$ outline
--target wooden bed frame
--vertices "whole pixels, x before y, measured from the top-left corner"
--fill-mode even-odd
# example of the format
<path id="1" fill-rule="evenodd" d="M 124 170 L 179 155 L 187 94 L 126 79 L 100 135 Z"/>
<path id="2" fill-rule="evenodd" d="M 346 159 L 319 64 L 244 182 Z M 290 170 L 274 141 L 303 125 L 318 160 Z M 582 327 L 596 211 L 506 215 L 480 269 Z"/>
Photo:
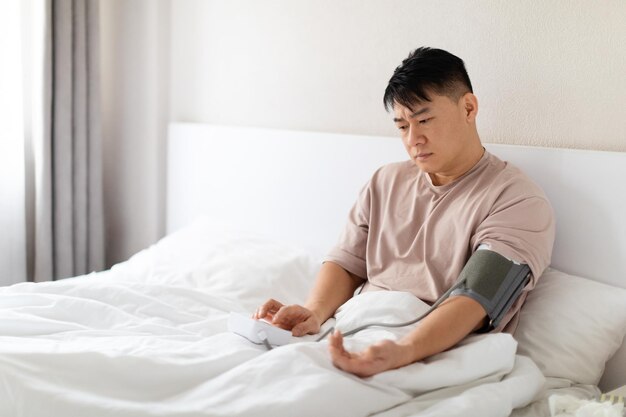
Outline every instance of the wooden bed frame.
<path id="1" fill-rule="evenodd" d="M 299 245 L 320 256 L 335 243 L 357 194 L 376 168 L 386 163 L 407 159 L 404 149 L 398 138 L 278 130 L 176 123 L 169 128 L 167 191 L 167 231 L 171 232 L 188 224 L 199 216 L 209 215 L 224 226 L 255 231 L 279 240 Z M 555 210 L 557 221 L 557 234 L 552 264 L 557 269 L 620 287 L 626 288 L 626 190 L 626 153 L 606 152 L 485 144 L 487 149 L 501 158 L 516 164 L 544 188 Z M 624 344 L 608 364 L 599 388 L 607 390 L 626 384 L 626 345 Z"/>

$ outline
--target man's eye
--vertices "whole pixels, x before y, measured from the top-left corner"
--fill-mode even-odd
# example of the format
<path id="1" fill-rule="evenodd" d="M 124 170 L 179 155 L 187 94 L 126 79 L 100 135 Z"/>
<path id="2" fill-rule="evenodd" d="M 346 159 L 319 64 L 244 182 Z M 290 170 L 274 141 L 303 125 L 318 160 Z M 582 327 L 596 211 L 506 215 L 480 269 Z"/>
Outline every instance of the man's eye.
<path id="1" fill-rule="evenodd" d="M 398 126 L 398 129 L 402 131 L 405 131 L 407 128 L 407 126 Z"/>
<path id="2" fill-rule="evenodd" d="M 423 125 L 428 123 L 431 119 L 432 121 L 432 117 L 425 119 L 419 121 L 418 123 Z"/>

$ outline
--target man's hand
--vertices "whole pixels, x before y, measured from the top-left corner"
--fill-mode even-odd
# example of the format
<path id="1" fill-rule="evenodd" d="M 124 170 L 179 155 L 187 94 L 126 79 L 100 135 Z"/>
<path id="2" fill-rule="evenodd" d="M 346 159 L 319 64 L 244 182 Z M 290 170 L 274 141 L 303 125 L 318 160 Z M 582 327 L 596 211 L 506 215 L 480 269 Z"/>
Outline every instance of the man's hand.
<path id="1" fill-rule="evenodd" d="M 400 344 L 390 340 L 384 340 L 376 343 L 361 352 L 355 353 L 348 352 L 343 345 L 343 337 L 340 332 L 336 331 L 329 336 L 329 351 L 334 365 L 340 369 L 354 374 L 360 377 L 368 377 L 384 371 L 401 367 L 408 364 L 412 363 L 412 358 L 411 347 L 408 345 Z"/>
<path id="2" fill-rule="evenodd" d="M 337 331 L 329 338 L 329 349 L 334 365 L 343 370 L 364 377 L 410 364 L 446 350 L 454 346 L 474 330 L 480 328 L 486 317 L 486 312 L 480 303 L 466 296 L 455 296 L 447 299 L 437 308 L 422 320 L 419 325 L 408 334 L 397 342 L 387 340 L 379 342 L 358 353 L 350 353 L 344 349 L 342 336 Z"/>
<path id="3" fill-rule="evenodd" d="M 292 335 L 297 337 L 309 334 L 314 334 L 319 333 L 321 325 L 319 318 L 310 310 L 300 305 L 290 305 L 286 306 L 274 299 L 270 299 L 261 306 L 257 310 L 253 316 L 254 319 L 264 319 L 268 321 L 272 324 L 283 329 L 292 331 Z"/>
<path id="4" fill-rule="evenodd" d="M 305 307 L 298 305 L 290 305 L 286 306 L 276 300 L 270 299 L 258 308 L 252 318 L 259 319 L 265 319 L 275 326 L 292 331 L 292 336 L 300 336 L 319 333 L 322 323 L 332 316 L 337 308 L 351 298 L 355 290 L 363 283 L 363 279 L 350 273 L 337 264 L 329 261 L 322 264 L 314 285 Z"/>

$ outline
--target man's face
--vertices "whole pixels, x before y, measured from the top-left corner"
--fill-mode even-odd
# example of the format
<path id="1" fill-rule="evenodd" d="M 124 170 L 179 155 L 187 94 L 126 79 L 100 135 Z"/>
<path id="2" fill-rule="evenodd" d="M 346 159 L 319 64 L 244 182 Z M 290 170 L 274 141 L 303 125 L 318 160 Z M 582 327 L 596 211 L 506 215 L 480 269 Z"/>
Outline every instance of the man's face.
<path id="1" fill-rule="evenodd" d="M 471 93 L 467 93 L 455 103 L 450 97 L 433 94 L 430 95 L 431 101 L 418 102 L 410 108 L 404 106 L 397 103 L 394 104 L 394 121 L 401 134 L 404 145 L 412 161 L 422 170 L 430 174 L 452 176 L 467 163 L 467 159 L 471 157 L 469 144 L 473 130 L 475 133 L 474 121 L 476 110 L 476 103 L 475 98 Z"/>

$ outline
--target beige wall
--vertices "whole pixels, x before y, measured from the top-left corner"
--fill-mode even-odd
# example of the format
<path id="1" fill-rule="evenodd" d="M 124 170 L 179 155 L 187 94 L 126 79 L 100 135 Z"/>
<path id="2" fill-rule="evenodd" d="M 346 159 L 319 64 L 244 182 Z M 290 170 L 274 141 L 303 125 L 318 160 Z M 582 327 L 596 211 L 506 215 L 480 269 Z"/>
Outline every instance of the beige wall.
<path id="1" fill-rule="evenodd" d="M 626 151 L 626 24 L 626 3 L 622 0 L 590 1 L 582 0 L 519 1 L 454 0 L 180 0 L 106 0 L 102 31 L 109 37 L 104 60 L 107 95 L 107 185 L 110 261 L 118 261 L 156 240 L 163 232 L 165 126 L 168 120 L 395 136 L 395 131 L 381 104 L 383 91 L 395 66 L 416 46 L 427 45 L 446 49 L 464 58 L 480 103 L 479 130 L 484 141 L 559 147 Z"/>
<path id="2" fill-rule="evenodd" d="M 464 59 L 480 102 L 479 129 L 485 141 L 536 145 L 626 151 L 626 3 L 622 0 L 589 2 L 585 0 L 516 1 L 320 0 L 233 0 L 225 1 L 173 1 L 172 16 L 172 60 L 171 109 L 174 120 L 354 133 L 396 135 L 381 105 L 382 92 L 393 70 L 411 49 L 424 45 L 447 49 Z"/>

